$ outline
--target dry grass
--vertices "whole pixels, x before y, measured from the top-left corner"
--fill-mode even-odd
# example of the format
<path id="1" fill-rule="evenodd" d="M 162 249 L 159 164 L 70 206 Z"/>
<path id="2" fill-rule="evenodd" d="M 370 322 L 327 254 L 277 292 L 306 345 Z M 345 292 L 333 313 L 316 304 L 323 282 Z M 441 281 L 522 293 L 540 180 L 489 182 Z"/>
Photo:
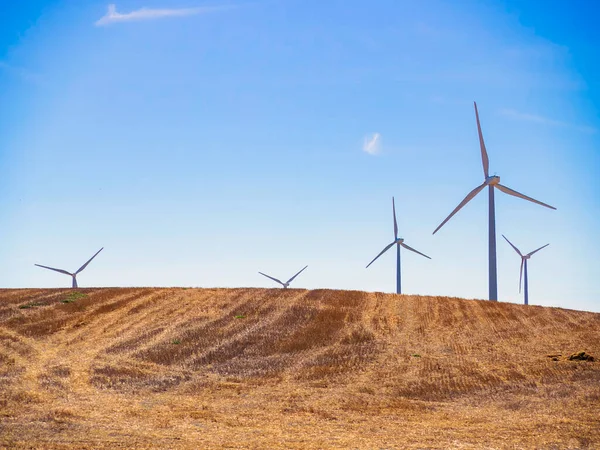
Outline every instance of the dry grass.
<path id="1" fill-rule="evenodd" d="M 0 290 L 0 446 L 30 448 L 412 448 L 599 448 L 600 440 L 600 314 L 548 308 L 455 299 L 325 290 L 235 289 L 79 289 L 85 295 L 71 296 L 69 290 L 23 290 Z M 583 351 L 596 357 L 596 361 L 570 361 L 567 356 Z"/>

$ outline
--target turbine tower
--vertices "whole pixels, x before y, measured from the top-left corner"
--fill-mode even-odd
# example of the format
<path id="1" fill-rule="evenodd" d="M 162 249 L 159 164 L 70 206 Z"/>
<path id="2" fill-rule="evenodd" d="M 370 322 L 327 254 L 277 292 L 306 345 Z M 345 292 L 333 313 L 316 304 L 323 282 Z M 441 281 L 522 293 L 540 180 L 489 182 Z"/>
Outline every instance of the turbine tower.
<path id="1" fill-rule="evenodd" d="M 71 273 L 65 270 L 61 269 L 54 268 L 38 264 L 35 264 L 35 266 L 41 267 L 71 276 L 72 278 L 72 288 L 77 288 L 78 286 L 76 278 L 77 274 L 84 270 L 87 266 L 103 249 L 102 248 L 97 252 L 83 265 L 75 272 Z"/>
<path id="2" fill-rule="evenodd" d="M 533 254 L 544 248 L 550 244 L 547 244 L 525 255 L 522 254 L 518 248 L 514 245 L 503 235 L 503 237 L 519 255 L 521 258 L 520 276 L 519 285 L 519 292 L 521 292 L 521 287 L 523 276 L 523 269 L 524 271 L 524 304 L 528 306 L 528 279 L 527 262 Z"/>
<path id="3" fill-rule="evenodd" d="M 260 274 L 282 285 L 284 289 L 288 288 L 290 284 L 299 274 L 305 270 L 308 266 L 306 266 L 284 283 L 278 279 L 275 278 L 261 272 L 257 272 Z"/>
<path id="4" fill-rule="evenodd" d="M 394 241 L 385 247 L 366 267 L 367 268 L 376 260 L 394 245 L 398 246 L 397 247 L 397 285 L 396 290 L 397 294 L 401 294 L 401 266 L 400 251 L 400 247 L 403 247 L 408 250 L 416 253 L 429 259 L 431 259 L 430 257 L 410 247 L 404 243 L 404 239 L 398 237 L 398 229 L 396 217 L 394 196 L 393 199 L 393 208 L 394 230 Z"/>
<path id="5" fill-rule="evenodd" d="M 527 196 L 500 184 L 500 177 L 495 175 L 489 176 L 489 161 L 479 121 L 477 106 L 474 101 L 475 114 L 476 118 L 480 145 L 483 168 L 485 178 L 483 183 L 471 191 L 443 222 L 434 230 L 433 235 L 454 215 L 480 192 L 487 186 L 489 197 L 489 219 L 488 224 L 489 240 L 488 244 L 489 248 L 489 300 L 498 301 L 497 288 L 496 242 L 494 189 L 497 188 L 502 192 L 540 205 L 555 210 L 556 208 Z"/>

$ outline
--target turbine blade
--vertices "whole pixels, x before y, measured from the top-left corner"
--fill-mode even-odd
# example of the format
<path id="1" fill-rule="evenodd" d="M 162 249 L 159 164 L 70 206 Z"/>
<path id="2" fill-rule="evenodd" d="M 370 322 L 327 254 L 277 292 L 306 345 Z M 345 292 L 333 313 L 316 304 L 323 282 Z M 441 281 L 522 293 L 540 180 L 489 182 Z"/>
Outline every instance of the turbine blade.
<path id="1" fill-rule="evenodd" d="M 521 291 L 522 282 L 523 270 L 525 260 L 523 257 L 522 260 L 520 270 L 519 290 L 519 294 Z"/>
<path id="2" fill-rule="evenodd" d="M 520 252 L 518 248 L 511 243 L 503 234 L 502 236 L 511 246 L 522 258 L 523 256 L 521 252 Z"/>
<path id="3" fill-rule="evenodd" d="M 521 198 L 551 209 L 556 210 L 556 208 L 527 196 L 507 187 L 500 184 L 496 184 L 495 187 L 496 187 L 506 194 Z"/>
<path id="4" fill-rule="evenodd" d="M 64 270 L 50 267 L 42 265 L 36 264 L 33 265 L 44 268 L 55 271 L 61 273 L 71 276 L 74 275 Z"/>
<path id="5" fill-rule="evenodd" d="M 287 281 L 287 284 L 291 283 L 301 272 L 305 270 L 308 266 L 306 266 L 302 269 L 291 278 Z"/>
<path id="6" fill-rule="evenodd" d="M 489 174 L 489 160 L 482 133 L 481 129 L 480 124 L 476 102 L 474 102 L 474 105 L 476 117 L 478 132 L 479 139 L 482 159 L 483 168 L 485 177 L 488 178 Z"/>
<path id="7" fill-rule="evenodd" d="M 393 205 L 394 231 L 394 235 L 396 241 L 398 238 L 398 229 L 396 216 L 395 205 L 394 196 L 393 199 Z"/>
<path id="8" fill-rule="evenodd" d="M 366 267 L 367 268 L 376 260 L 383 254 L 393 246 L 396 242 L 397 241 L 394 241 L 383 249 Z"/>
<path id="9" fill-rule="evenodd" d="M 435 230 L 433 233 L 434 234 L 454 215 L 471 200 L 486 186 L 485 181 L 484 183 L 472 190 L 463 200 L 452 212 Z"/>
<path id="10" fill-rule="evenodd" d="M 550 244 L 547 244 L 529 253 L 528 254 L 527 256 L 531 256 L 535 253 L 544 248 L 548 246 Z"/>
<path id="11" fill-rule="evenodd" d="M 429 259 L 431 259 L 430 257 L 418 251 L 402 242 L 402 243 L 399 244 L 408 250 L 409 250 L 416 253 Z"/>
<path id="12" fill-rule="evenodd" d="M 257 272 L 260 274 L 282 285 L 284 285 L 284 283 L 277 279 L 261 272 Z"/>
<path id="13" fill-rule="evenodd" d="M 102 248 L 97 252 L 82 266 L 75 272 L 75 276 L 76 275 L 85 269 L 90 262 L 104 249 Z"/>

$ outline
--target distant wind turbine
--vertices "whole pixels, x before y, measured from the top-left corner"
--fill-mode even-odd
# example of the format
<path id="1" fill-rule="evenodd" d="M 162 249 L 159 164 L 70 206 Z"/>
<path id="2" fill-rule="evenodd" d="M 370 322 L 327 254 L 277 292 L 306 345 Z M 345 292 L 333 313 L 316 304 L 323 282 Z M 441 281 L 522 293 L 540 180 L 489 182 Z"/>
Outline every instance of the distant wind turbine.
<path id="1" fill-rule="evenodd" d="M 260 274 L 282 285 L 285 290 L 290 284 L 299 274 L 305 270 L 308 266 L 306 266 L 284 283 L 278 279 L 275 278 L 261 272 L 257 272 Z"/>
<path id="2" fill-rule="evenodd" d="M 435 229 L 434 234 L 452 217 L 481 191 L 488 185 L 489 191 L 489 289 L 489 300 L 498 301 L 497 290 L 496 240 L 495 219 L 494 187 L 507 194 L 524 199 L 555 210 L 556 208 L 527 196 L 500 184 L 500 177 L 495 175 L 489 177 L 489 161 L 480 125 L 477 107 L 475 101 L 474 103 L 483 168 L 485 179 L 483 183 L 471 191 L 464 199 L 440 225 Z"/>
<path id="3" fill-rule="evenodd" d="M 398 229 L 396 217 L 394 196 L 393 199 L 393 208 L 394 230 L 394 241 L 385 247 L 366 267 L 367 268 L 376 260 L 394 245 L 397 245 L 397 294 L 401 294 L 401 269 L 400 248 L 401 246 L 408 250 L 416 253 L 429 259 L 431 259 L 430 257 L 410 247 L 404 243 L 404 239 L 398 237 Z"/>
<path id="4" fill-rule="evenodd" d="M 544 248 L 550 244 L 547 244 L 525 255 L 522 254 L 518 248 L 514 245 L 503 235 L 503 237 L 519 255 L 521 258 L 520 276 L 519 285 L 519 292 L 521 292 L 521 287 L 523 276 L 523 268 L 524 270 L 524 304 L 528 306 L 528 279 L 527 262 L 533 254 Z"/>
<path id="5" fill-rule="evenodd" d="M 87 267 L 87 265 L 104 249 L 102 248 L 97 252 L 83 265 L 75 272 L 71 273 L 65 270 L 61 269 L 54 268 L 38 264 L 35 264 L 35 266 L 41 267 L 71 276 L 72 278 L 72 288 L 77 288 L 78 286 L 76 278 L 77 275 Z"/>

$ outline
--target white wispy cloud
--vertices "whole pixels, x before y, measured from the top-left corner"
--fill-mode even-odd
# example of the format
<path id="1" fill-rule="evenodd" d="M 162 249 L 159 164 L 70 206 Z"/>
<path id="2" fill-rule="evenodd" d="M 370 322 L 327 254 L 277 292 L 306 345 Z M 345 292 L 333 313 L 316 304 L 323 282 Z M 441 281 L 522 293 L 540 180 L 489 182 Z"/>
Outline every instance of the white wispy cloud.
<path id="1" fill-rule="evenodd" d="M 22 67 L 15 66 L 4 61 L 0 61 L 0 70 L 10 74 L 11 75 L 19 78 L 25 81 L 36 84 L 43 84 L 44 81 L 42 76 L 29 70 Z"/>
<path id="2" fill-rule="evenodd" d="M 571 128 L 590 133 L 595 133 L 597 130 L 593 127 L 578 125 L 556 120 L 545 117 L 538 115 L 520 112 L 512 109 L 503 109 L 499 112 L 505 116 L 513 119 L 538 123 L 546 125 Z"/>
<path id="3" fill-rule="evenodd" d="M 363 147 L 363 151 L 369 154 L 374 155 L 378 154 L 381 149 L 381 137 L 380 133 L 375 132 L 375 133 L 369 135 L 364 138 Z"/>
<path id="4" fill-rule="evenodd" d="M 155 9 L 143 8 L 126 13 L 121 13 L 117 12 L 115 4 L 109 4 L 107 13 L 94 24 L 97 26 L 103 26 L 115 23 L 146 20 L 152 20 L 170 17 L 182 17 L 209 13 L 232 8 L 232 5 L 226 6 L 200 7 L 190 8 L 168 9 Z"/>

